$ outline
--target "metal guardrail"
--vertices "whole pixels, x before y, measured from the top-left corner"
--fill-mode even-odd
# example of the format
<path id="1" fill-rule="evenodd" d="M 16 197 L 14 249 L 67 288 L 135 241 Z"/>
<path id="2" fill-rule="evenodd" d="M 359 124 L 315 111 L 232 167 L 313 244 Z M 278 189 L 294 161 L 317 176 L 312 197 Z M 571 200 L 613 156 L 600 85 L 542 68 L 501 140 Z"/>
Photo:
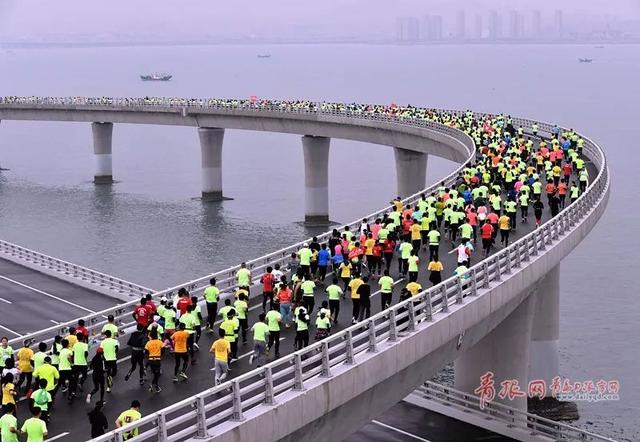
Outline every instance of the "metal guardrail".
<path id="1" fill-rule="evenodd" d="M 46 273 L 51 272 L 55 274 L 59 274 L 63 279 L 68 278 L 94 286 L 96 290 L 106 289 L 115 293 L 126 294 L 139 298 L 149 293 L 153 293 L 153 290 L 125 280 L 88 268 L 59 259 L 9 242 L 0 240 L 0 257 L 7 259 L 13 262 L 26 264 L 36 269 L 40 269 Z M 18 342 L 24 338 L 17 338 Z"/>
<path id="2" fill-rule="evenodd" d="M 616 442 L 615 440 L 586 431 L 573 426 L 551 420 L 496 402 L 487 402 L 482 408 L 480 397 L 470 394 L 433 382 L 428 382 L 415 390 L 411 395 L 437 403 L 467 413 L 472 413 L 484 419 L 494 420 L 503 423 L 510 428 L 522 429 L 532 436 L 544 436 L 557 441 L 595 441 Z"/>
<path id="3" fill-rule="evenodd" d="M 447 313 L 452 305 L 465 303 L 465 298 L 477 296 L 492 283 L 500 283 L 505 276 L 516 272 L 547 249 L 560 241 L 595 211 L 608 195 L 610 180 L 606 159 L 601 149 L 590 140 L 585 139 L 584 153 L 598 168 L 599 174 L 582 195 L 559 214 L 532 232 L 474 266 L 463 277 L 452 277 L 406 301 L 400 302 L 362 322 L 332 335 L 321 341 L 175 404 L 143 418 L 136 422 L 97 438 L 93 441 L 122 441 L 124 434 L 136 429 L 140 433 L 130 441 L 178 441 L 193 437 L 212 437 L 221 424 L 243 419 L 246 413 L 260 406 L 272 406 L 283 393 L 301 391 L 311 379 L 328 378 L 335 367 L 356 364 L 359 357 L 375 351 L 383 343 L 405 339 L 404 334 L 429 327 L 433 321 L 441 320 L 440 313 Z M 263 268 L 267 263 L 282 262 L 289 252 L 297 249 L 298 244 L 249 262 L 251 269 Z M 237 266 L 218 273 L 222 284 L 232 288 L 233 274 Z M 516 124 L 529 129 L 534 121 L 514 118 Z M 203 288 L 200 284 L 206 277 L 189 283 L 188 289 L 197 290 Z M 551 125 L 537 123 L 541 131 L 550 132 Z M 460 169 L 456 169 L 444 182 L 450 182 L 456 177 Z M 405 200 L 412 202 L 417 198 L 417 194 Z M 370 215 L 374 217 L 381 215 L 384 210 Z M 169 294 L 174 288 L 156 295 Z M 416 121 L 412 125 L 420 126 L 423 121 Z M 424 191 L 428 193 L 436 187 L 432 186 Z M 409 124 L 405 119 L 398 125 Z M 472 150 L 470 159 L 476 154 Z M 349 225 L 356 227 L 358 222 Z"/>
<path id="4" fill-rule="evenodd" d="M 368 120 L 392 123 L 398 131 L 405 127 L 430 129 L 445 133 L 460 143 L 468 151 L 468 162 L 475 158 L 476 151 L 474 141 L 463 132 L 448 126 L 428 120 L 410 120 L 375 114 L 369 116 L 365 114 L 333 111 L 327 112 L 305 111 L 294 110 L 290 113 L 335 116 L 341 116 L 358 120 Z M 154 293 L 153 298 L 157 301 L 164 296 L 171 298 L 183 286 L 193 294 L 203 291 L 209 284 L 209 280 L 214 276 L 217 280 L 217 285 L 221 291 L 221 302 L 226 298 L 231 298 L 236 287 L 235 274 L 240 267 L 236 265 L 231 267 L 173 287 Z M 138 300 L 133 300 L 83 317 L 91 336 L 98 336 L 106 323 L 108 315 L 113 315 L 116 323 L 121 329 L 131 328 L 135 326 L 131 313 Z M 304 243 L 311 240 L 307 239 L 282 249 L 246 262 L 247 267 L 255 274 L 260 274 L 269 266 L 279 264 L 284 267 L 292 252 L 298 251 Z M 11 340 L 10 344 L 20 345 L 24 339 L 31 339 L 34 343 L 43 342 L 51 344 L 56 335 L 64 335 L 69 328 L 78 324 L 76 319 Z M 6 98 L 0 98 L 0 108 L 7 108 L 38 105 L 68 107 L 76 99 L 69 99 L 69 104 L 53 103 L 43 99 L 41 103 L 21 104 L 7 104 Z M 403 200 L 405 204 L 415 204 L 423 193 L 430 193 L 436 190 L 438 183 Z M 253 114 L 260 115 L 274 111 L 274 106 L 265 106 L 266 112 L 260 108 L 250 107 L 242 108 Z M 442 180 L 448 185 L 453 183 L 464 166 L 463 164 Z M 137 103 L 130 106 L 140 111 L 161 108 L 165 108 L 161 105 L 141 105 Z M 377 218 L 390 211 L 390 207 L 365 216 L 369 220 Z M 344 225 L 355 231 L 359 228 L 362 218 Z M 224 112 L 229 108 L 222 106 L 205 107 L 211 111 Z M 327 232 L 317 237 L 319 241 L 328 241 L 332 232 Z M 102 102 L 94 107 L 110 107 Z M 258 282 L 259 276 L 252 282 L 255 286 Z M 277 110 L 281 115 L 287 113 L 281 110 Z M 175 110 L 176 106 L 166 108 Z M 126 99 L 113 99 L 117 101 Z"/>

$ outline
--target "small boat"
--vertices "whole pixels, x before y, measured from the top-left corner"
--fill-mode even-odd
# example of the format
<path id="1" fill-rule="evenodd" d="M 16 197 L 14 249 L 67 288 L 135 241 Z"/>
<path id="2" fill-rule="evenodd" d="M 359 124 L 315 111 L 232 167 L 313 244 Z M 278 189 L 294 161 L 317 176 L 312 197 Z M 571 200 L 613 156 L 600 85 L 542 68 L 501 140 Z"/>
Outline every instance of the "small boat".
<path id="1" fill-rule="evenodd" d="M 145 75 L 140 75 L 140 77 L 142 81 L 168 81 L 172 78 L 172 74 L 157 73 L 153 73 L 155 74 Z"/>
<path id="2" fill-rule="evenodd" d="M 579 58 L 579 62 L 582 63 L 591 63 L 593 60 L 594 59 L 586 58 Z"/>
<path id="3" fill-rule="evenodd" d="M 595 46 L 596 49 L 603 49 L 606 47 L 604 46 Z"/>
<path id="4" fill-rule="evenodd" d="M 271 56 L 271 54 L 258 54 L 257 57 L 260 58 L 270 58 Z"/>

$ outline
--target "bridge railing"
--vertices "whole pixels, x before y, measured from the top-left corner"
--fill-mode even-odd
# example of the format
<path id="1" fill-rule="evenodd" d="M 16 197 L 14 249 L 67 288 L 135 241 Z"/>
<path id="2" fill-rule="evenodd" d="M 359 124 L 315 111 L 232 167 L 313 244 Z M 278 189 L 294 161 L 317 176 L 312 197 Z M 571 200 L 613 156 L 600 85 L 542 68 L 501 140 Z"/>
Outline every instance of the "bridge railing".
<path id="1" fill-rule="evenodd" d="M 125 280 L 104 273 L 47 255 L 7 241 L 0 240 L 0 257 L 47 273 L 57 275 L 63 279 L 68 279 L 72 281 L 80 281 L 85 283 L 84 285 L 97 291 L 103 292 L 107 290 L 118 294 L 131 296 L 139 298 L 149 293 L 153 293 L 153 290 Z"/>
<path id="2" fill-rule="evenodd" d="M 499 421 L 509 428 L 513 428 L 523 430 L 531 436 L 544 436 L 556 441 L 590 441 L 615 442 L 615 440 L 586 431 L 579 428 L 545 418 L 496 402 L 488 402 L 482 406 L 480 397 L 432 382 L 427 382 L 415 390 L 411 395 L 455 410 L 473 414 L 490 421 Z"/>
<path id="3" fill-rule="evenodd" d="M 514 243 L 470 268 L 464 275 L 452 277 L 363 321 L 296 352 L 279 359 L 143 418 L 139 421 L 95 439 L 93 441 L 119 441 L 124 433 L 137 429 L 141 433 L 131 441 L 174 441 L 192 437 L 212 437 L 228 431 L 234 424 L 245 419 L 256 408 L 273 406 L 276 402 L 286 400 L 286 396 L 315 387 L 331 376 L 333 371 L 358 364 L 363 359 L 374 355 L 383 345 L 407 338 L 411 332 L 425 330 L 436 321 L 443 320 L 455 304 L 464 304 L 470 298 L 478 296 L 494 285 L 518 271 L 561 240 L 594 212 L 608 195 L 610 181 L 605 157 L 601 149 L 588 139 L 584 151 L 599 170 L 597 177 L 582 196 L 558 215 Z"/>
<path id="4" fill-rule="evenodd" d="M 476 151 L 474 141 L 462 131 L 442 124 L 427 120 L 410 120 L 374 114 L 368 116 L 361 114 L 353 116 L 348 112 L 330 112 L 322 115 L 338 115 L 348 118 L 366 119 L 391 123 L 399 129 L 406 126 L 432 129 L 445 133 L 457 141 L 467 149 L 469 161 L 475 158 Z M 156 302 L 165 296 L 170 299 L 176 295 L 178 290 L 183 287 L 195 294 L 202 292 L 209 284 L 209 280 L 215 277 L 221 292 L 221 301 L 227 298 L 232 298 L 234 291 L 237 287 L 235 275 L 240 266 L 237 265 L 152 294 Z M 133 307 L 137 304 L 136 299 L 83 317 L 92 337 L 99 336 L 103 327 L 107 322 L 107 316 L 113 315 L 118 326 L 122 329 L 127 329 L 136 326 L 132 316 Z M 303 245 L 312 239 L 308 239 L 246 262 L 247 267 L 252 271 L 252 285 L 259 284 L 259 278 L 268 266 L 279 264 L 285 268 L 292 253 L 297 252 Z M 73 320 L 14 339 L 10 343 L 18 345 L 23 339 L 31 339 L 34 343 L 41 342 L 51 343 L 56 335 L 63 335 L 68 332 L 69 327 L 77 325 L 77 320 Z M 403 200 L 403 204 L 415 204 L 422 193 L 429 194 L 437 189 L 440 184 L 435 184 Z M 364 217 L 371 221 L 380 218 L 391 210 L 390 206 L 370 214 Z M 463 165 L 444 178 L 445 185 L 452 185 L 456 180 Z M 357 232 L 362 221 L 363 218 L 344 225 L 349 227 L 350 231 Z M 317 236 L 319 242 L 328 241 L 331 235 L 331 231 Z M 259 115 L 264 111 L 252 109 Z M 43 105 L 49 105 L 48 101 L 44 99 Z M 104 104 L 99 104 L 95 106 L 107 106 Z M 65 104 L 55 102 L 61 106 Z"/>

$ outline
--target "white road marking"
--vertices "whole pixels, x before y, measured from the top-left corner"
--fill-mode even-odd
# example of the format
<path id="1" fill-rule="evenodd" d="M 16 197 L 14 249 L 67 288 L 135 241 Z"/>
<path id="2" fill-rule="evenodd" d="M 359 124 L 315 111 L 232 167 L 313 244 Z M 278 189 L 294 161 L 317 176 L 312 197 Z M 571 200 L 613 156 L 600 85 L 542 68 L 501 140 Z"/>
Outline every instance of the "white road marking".
<path id="1" fill-rule="evenodd" d="M 372 420 L 371 423 L 385 428 L 398 433 L 409 437 L 422 442 L 430 442 L 430 441 L 426 439 L 405 431 L 386 424 L 376 420 Z"/>
<path id="2" fill-rule="evenodd" d="M 2 329 L 11 333 L 19 337 L 23 336 L 23 335 L 12 330 L 4 326 L 0 325 L 0 329 Z"/>
<path id="3" fill-rule="evenodd" d="M 59 325 L 60 323 L 60 322 L 50 319 L 50 322 L 54 323 L 55 325 Z"/>
<path id="4" fill-rule="evenodd" d="M 53 437 L 45 439 L 48 441 L 52 441 L 55 440 L 60 439 L 70 434 L 69 432 L 65 432 L 63 433 L 62 433 Z"/>
<path id="5" fill-rule="evenodd" d="M 28 289 L 46 296 L 74 307 L 82 310 L 89 313 L 95 313 L 95 311 L 86 308 L 82 306 L 72 302 L 68 301 L 57 296 L 51 294 L 30 286 L 4 276 L 0 275 L 0 279 L 2 279 Z"/>
<path id="6" fill-rule="evenodd" d="M 0 301 L 3 302 L 7 303 L 8 304 L 12 304 L 12 302 L 3 298 L 0 297 Z"/>

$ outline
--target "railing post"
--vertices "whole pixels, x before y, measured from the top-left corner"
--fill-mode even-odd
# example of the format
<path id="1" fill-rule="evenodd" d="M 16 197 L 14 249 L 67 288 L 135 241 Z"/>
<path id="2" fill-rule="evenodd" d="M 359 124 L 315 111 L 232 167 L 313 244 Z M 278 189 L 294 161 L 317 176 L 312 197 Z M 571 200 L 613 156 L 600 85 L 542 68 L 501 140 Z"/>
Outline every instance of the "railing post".
<path id="1" fill-rule="evenodd" d="M 206 413 L 205 406 L 204 397 L 199 394 L 196 398 L 196 404 L 197 426 L 197 437 L 204 438 L 208 436 L 207 430 L 206 419 Z M 234 396 L 234 414 L 235 412 L 235 394 Z M 240 414 L 242 413 L 240 407 Z"/>
<path id="2" fill-rule="evenodd" d="M 321 350 L 322 354 L 322 370 L 320 376 L 325 378 L 331 377 L 330 368 L 329 342 L 323 341 Z"/>
<path id="3" fill-rule="evenodd" d="M 296 353 L 294 356 L 294 391 L 305 391 L 303 379 L 302 364 L 301 354 Z"/>
<path id="4" fill-rule="evenodd" d="M 477 291 L 478 291 L 477 277 L 477 273 L 475 268 L 471 268 L 471 291 L 470 295 L 472 296 L 476 296 L 478 295 Z"/>
<path id="5" fill-rule="evenodd" d="M 521 266 L 521 246 L 519 243 L 515 249 L 515 255 L 516 261 L 515 266 L 516 268 L 520 268 Z"/>
<path id="6" fill-rule="evenodd" d="M 430 322 L 433 321 L 433 308 L 432 301 L 431 292 L 432 291 L 428 290 L 425 295 L 425 299 L 426 309 L 425 319 Z"/>
<path id="7" fill-rule="evenodd" d="M 442 312 L 446 313 L 449 312 L 448 300 L 446 282 L 445 284 L 441 284 L 441 294 Z"/>
<path id="8" fill-rule="evenodd" d="M 354 355 L 353 338 L 352 332 L 353 331 L 349 330 L 346 333 L 345 340 L 346 338 L 345 348 L 346 358 L 345 363 L 349 365 L 351 365 L 355 363 Z"/>
<path id="9" fill-rule="evenodd" d="M 164 442 L 166 441 L 168 436 L 166 424 L 166 414 L 163 412 L 159 412 L 157 422 L 157 433 L 158 441 L 160 442 Z"/>
<path id="10" fill-rule="evenodd" d="M 489 268 L 488 261 L 486 258 L 483 263 L 483 288 L 487 289 L 490 287 L 489 276 Z"/>
<path id="11" fill-rule="evenodd" d="M 367 323 L 368 331 L 368 345 L 369 343 L 368 350 L 370 352 L 376 352 L 377 350 L 376 333 L 375 328 L 375 324 L 374 320 L 370 319 L 369 319 Z"/>
<path id="12" fill-rule="evenodd" d="M 389 341 L 393 342 L 397 341 L 397 331 L 396 314 L 395 309 L 391 308 L 389 311 Z"/>
<path id="13" fill-rule="evenodd" d="M 463 285 L 462 280 L 463 276 L 461 275 L 457 277 L 456 286 L 456 303 L 458 304 L 462 304 L 463 302 Z"/>
<path id="14" fill-rule="evenodd" d="M 534 232 L 533 236 L 532 234 L 532 250 L 530 254 L 531 256 L 535 256 L 538 254 L 537 233 Z"/>
<path id="15" fill-rule="evenodd" d="M 415 307 L 413 301 L 411 300 L 412 301 L 407 304 L 408 320 L 408 330 L 410 331 L 414 331 L 416 327 L 416 322 Z"/>
<path id="16" fill-rule="evenodd" d="M 501 277 L 500 258 L 500 254 L 495 254 L 497 255 L 494 255 L 493 259 L 495 263 L 495 279 L 493 279 L 497 282 L 499 282 L 503 279 Z"/>
<path id="17" fill-rule="evenodd" d="M 236 380 L 232 382 L 232 394 L 233 408 L 232 421 L 240 421 L 244 420 L 242 405 L 241 392 L 240 385 L 239 381 Z"/>
<path id="18" fill-rule="evenodd" d="M 506 269 L 505 274 L 507 275 L 511 274 L 512 265 L 511 258 L 511 254 L 509 249 L 508 248 L 504 251 L 506 251 Z"/>
<path id="19" fill-rule="evenodd" d="M 265 383 L 265 404 L 270 405 L 275 405 L 276 402 L 275 399 L 272 368 L 269 366 L 264 367 Z"/>
<path id="20" fill-rule="evenodd" d="M 546 225 L 545 228 L 539 229 L 540 242 L 539 249 L 541 251 L 545 251 L 546 249 L 546 238 L 548 235 L 548 230 Z"/>

